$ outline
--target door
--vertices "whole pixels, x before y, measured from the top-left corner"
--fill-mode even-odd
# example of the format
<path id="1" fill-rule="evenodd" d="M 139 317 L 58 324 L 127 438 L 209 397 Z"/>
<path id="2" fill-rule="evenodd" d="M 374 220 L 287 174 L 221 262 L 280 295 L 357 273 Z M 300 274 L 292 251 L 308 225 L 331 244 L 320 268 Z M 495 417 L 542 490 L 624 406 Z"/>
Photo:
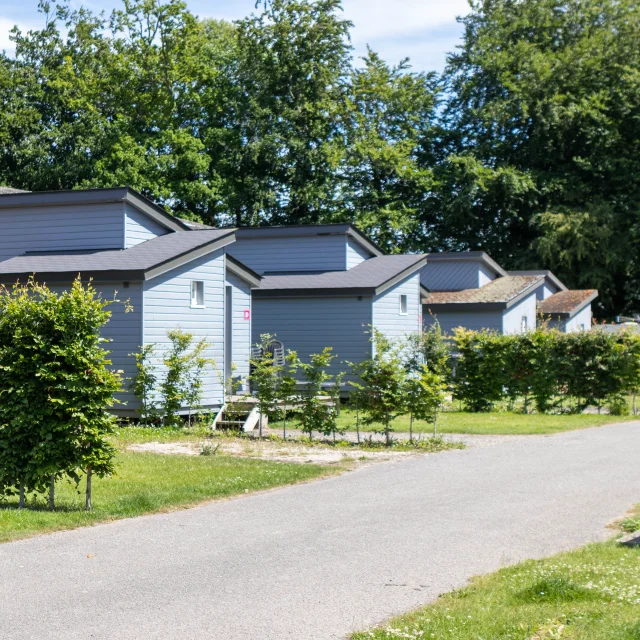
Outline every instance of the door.
<path id="1" fill-rule="evenodd" d="M 228 382 L 232 375 L 233 347 L 233 299 L 232 286 L 226 286 L 225 299 L 225 342 L 224 355 L 225 381 Z"/>

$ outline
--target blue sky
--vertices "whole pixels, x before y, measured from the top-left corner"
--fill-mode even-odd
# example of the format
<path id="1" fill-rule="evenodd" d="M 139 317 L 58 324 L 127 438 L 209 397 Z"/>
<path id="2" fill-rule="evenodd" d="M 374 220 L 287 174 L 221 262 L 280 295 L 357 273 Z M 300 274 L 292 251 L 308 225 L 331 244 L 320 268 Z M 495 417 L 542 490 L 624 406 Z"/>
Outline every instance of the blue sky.
<path id="1" fill-rule="evenodd" d="M 453 50 L 460 38 L 461 28 L 454 18 L 469 11 L 467 0 L 343 0 L 344 15 L 353 22 L 352 39 L 356 56 L 363 55 L 368 44 L 390 63 L 396 63 L 403 57 L 410 57 L 414 69 L 422 71 L 436 70 L 441 71 L 446 61 L 446 54 Z M 18 24 L 22 29 L 37 28 L 43 24 L 42 16 L 37 11 L 37 0 L 0 0 L 0 50 L 5 49 L 11 53 L 13 44 L 9 41 L 9 31 L 14 24 Z M 188 8 L 198 16 L 231 20 L 243 17 L 254 11 L 255 0 L 187 0 Z M 95 11 L 104 10 L 108 12 L 120 4 L 120 0 L 71 0 L 74 6 L 84 5 Z"/>

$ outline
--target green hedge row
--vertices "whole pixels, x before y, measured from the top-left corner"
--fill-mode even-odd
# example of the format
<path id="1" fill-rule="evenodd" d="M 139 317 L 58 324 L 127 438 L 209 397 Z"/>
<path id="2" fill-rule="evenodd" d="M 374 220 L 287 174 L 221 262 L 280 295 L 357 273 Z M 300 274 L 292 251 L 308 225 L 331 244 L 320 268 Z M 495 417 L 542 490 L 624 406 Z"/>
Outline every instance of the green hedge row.
<path id="1" fill-rule="evenodd" d="M 532 405 L 538 412 L 581 411 L 588 406 L 601 406 L 607 403 L 613 412 L 622 412 L 626 406 L 625 396 L 636 392 L 640 382 L 640 336 L 627 332 L 615 334 L 596 329 L 591 331 L 565 334 L 554 330 L 542 329 L 517 335 L 499 335 L 489 332 L 473 332 L 458 328 L 455 334 L 453 347 L 455 352 L 453 382 L 454 398 L 461 400 L 471 411 L 487 411 L 497 402 L 523 400 L 526 411 Z"/>

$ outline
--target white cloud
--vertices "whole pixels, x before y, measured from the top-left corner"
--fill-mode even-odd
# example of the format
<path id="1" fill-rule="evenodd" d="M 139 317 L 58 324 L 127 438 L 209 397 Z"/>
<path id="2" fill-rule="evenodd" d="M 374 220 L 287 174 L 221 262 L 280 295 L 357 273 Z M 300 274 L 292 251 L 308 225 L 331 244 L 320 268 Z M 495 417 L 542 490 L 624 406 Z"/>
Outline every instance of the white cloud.
<path id="1" fill-rule="evenodd" d="M 6 50 L 11 53 L 14 51 L 14 43 L 9 39 L 10 31 L 13 27 L 15 23 L 5 18 L 0 17 L 0 51 Z"/>
<path id="2" fill-rule="evenodd" d="M 344 16 L 355 24 L 352 35 L 354 42 L 365 41 L 402 35 L 409 36 L 428 29 L 435 29 L 445 27 L 454 27 L 456 16 L 468 14 L 469 10 L 468 0 L 395 0 L 391 2 L 387 0 L 344 0 Z"/>

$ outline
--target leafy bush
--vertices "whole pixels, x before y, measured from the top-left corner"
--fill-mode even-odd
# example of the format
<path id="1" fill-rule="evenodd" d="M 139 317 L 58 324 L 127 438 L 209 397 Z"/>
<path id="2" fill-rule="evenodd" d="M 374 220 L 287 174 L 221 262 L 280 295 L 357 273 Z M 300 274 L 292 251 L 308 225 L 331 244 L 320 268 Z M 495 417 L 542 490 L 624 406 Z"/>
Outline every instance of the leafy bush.
<path id="1" fill-rule="evenodd" d="M 516 335 L 499 335 L 488 331 L 476 332 L 460 329 L 456 331 L 454 341 L 457 352 L 457 363 L 453 396 L 463 401 L 471 411 L 486 411 L 499 401 L 508 400 L 513 403 L 518 399 L 524 399 L 524 410 L 528 411 L 531 397 L 539 413 L 553 411 L 567 399 L 572 411 L 580 412 L 588 406 L 602 406 L 608 402 L 612 413 L 623 415 L 628 409 L 623 395 L 637 391 L 640 380 L 640 337 L 631 333 L 613 334 L 597 329 L 591 331 L 566 334 L 543 328 Z"/>
<path id="2" fill-rule="evenodd" d="M 114 418 L 105 411 L 114 403 L 113 396 L 121 388 L 120 375 L 110 369 L 111 362 L 103 346 L 106 340 L 100 337 L 100 330 L 110 317 L 108 306 L 114 302 L 101 299 L 90 284 L 85 287 L 77 279 L 68 291 L 57 294 L 30 279 L 29 284 L 0 289 L 0 493 L 19 493 L 22 507 L 25 493 L 50 491 L 50 505 L 53 506 L 53 485 L 56 478 L 67 477 L 78 483 L 82 472 L 87 474 L 86 508 L 91 508 L 91 475 L 102 477 L 113 473 L 115 451 L 104 437 L 113 431 Z"/>
<path id="3" fill-rule="evenodd" d="M 363 423 L 371 425 L 376 424 L 382 424 L 387 446 L 391 444 L 392 421 L 406 411 L 406 377 L 407 371 L 403 357 L 403 352 L 406 345 L 390 340 L 382 333 L 374 327 L 371 338 L 373 349 L 372 357 L 359 363 L 349 363 L 357 379 L 351 384 L 358 390 L 359 408 L 363 415 Z"/>
<path id="4" fill-rule="evenodd" d="M 332 347 L 326 347 L 319 353 L 311 354 L 309 363 L 300 362 L 299 367 L 305 376 L 305 389 L 301 399 L 301 419 L 302 429 L 311 438 L 314 431 L 318 431 L 325 435 L 335 435 L 337 431 L 337 413 L 341 382 L 343 377 L 342 373 L 334 376 L 326 372 L 335 357 L 332 353 Z M 329 405 L 321 396 L 327 391 L 331 401 Z M 325 388 L 330 384 L 330 389 Z"/>

